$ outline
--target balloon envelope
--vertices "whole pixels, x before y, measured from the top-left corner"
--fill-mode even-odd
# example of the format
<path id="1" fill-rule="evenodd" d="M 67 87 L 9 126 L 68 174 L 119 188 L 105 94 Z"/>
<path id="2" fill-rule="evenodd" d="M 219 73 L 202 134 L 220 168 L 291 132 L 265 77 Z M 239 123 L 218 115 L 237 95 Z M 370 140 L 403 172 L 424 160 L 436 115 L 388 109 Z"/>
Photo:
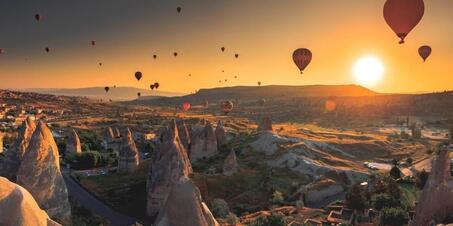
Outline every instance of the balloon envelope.
<path id="1" fill-rule="evenodd" d="M 91 41 L 91 45 L 94 46 L 96 45 L 96 41 Z"/>
<path id="2" fill-rule="evenodd" d="M 312 59 L 312 54 L 310 50 L 305 48 L 298 48 L 300 49 L 296 49 L 293 53 L 293 60 L 296 65 L 299 69 L 301 73 L 302 73 L 305 68 L 309 65 Z"/>
<path id="3" fill-rule="evenodd" d="M 424 4 L 423 0 L 387 0 L 384 6 L 383 12 L 384 18 L 386 22 L 400 39 L 400 44 L 403 44 L 406 37 L 413 28 L 419 23 L 422 18 L 424 14 Z"/>
<path id="4" fill-rule="evenodd" d="M 48 47 L 46 47 L 45 50 L 48 54 L 50 52 L 50 48 Z"/>
<path id="5" fill-rule="evenodd" d="M 108 92 L 110 88 L 107 86 L 103 89 L 107 92 Z"/>
<path id="6" fill-rule="evenodd" d="M 180 13 L 182 8 L 181 7 L 177 7 L 177 12 Z"/>
<path id="7" fill-rule="evenodd" d="M 155 81 L 154 86 L 157 90 L 158 89 L 160 85 L 157 81 L 156 83 Z"/>
<path id="8" fill-rule="evenodd" d="M 221 47 L 221 51 L 224 52 L 225 51 L 225 47 Z"/>
<path id="9" fill-rule="evenodd" d="M 221 103 L 221 110 L 226 114 L 230 113 L 233 109 L 233 103 L 230 101 L 225 101 Z"/>
<path id="10" fill-rule="evenodd" d="M 430 55 L 432 51 L 431 47 L 426 45 L 422 46 L 418 49 L 419 54 L 422 58 L 425 62 L 426 60 Z"/>
<path id="11" fill-rule="evenodd" d="M 35 14 L 35 20 L 39 22 L 41 19 L 41 15 L 39 14 Z"/>
<path id="12" fill-rule="evenodd" d="M 142 73 L 139 71 L 138 70 L 135 74 L 135 78 L 139 81 L 142 77 Z"/>
<path id="13" fill-rule="evenodd" d="M 182 106 L 185 111 L 188 111 L 191 107 L 190 103 L 186 101 L 187 102 L 184 102 Z"/>
<path id="14" fill-rule="evenodd" d="M 238 58 L 239 56 L 239 54 L 235 54 L 235 58 Z"/>

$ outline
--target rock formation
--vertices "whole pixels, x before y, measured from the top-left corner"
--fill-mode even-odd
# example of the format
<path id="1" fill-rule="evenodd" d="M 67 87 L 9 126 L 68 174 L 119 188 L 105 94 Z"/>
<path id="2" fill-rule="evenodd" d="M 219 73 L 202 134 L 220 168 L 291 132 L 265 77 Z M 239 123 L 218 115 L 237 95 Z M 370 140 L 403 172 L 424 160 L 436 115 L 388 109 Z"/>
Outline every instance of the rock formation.
<path id="1" fill-rule="evenodd" d="M 66 154 L 75 153 L 80 153 L 82 152 L 81 145 L 79 137 L 77 133 L 74 129 L 72 129 L 69 134 L 68 139 L 66 143 Z"/>
<path id="2" fill-rule="evenodd" d="M 121 136 L 120 130 L 116 127 L 113 129 L 112 128 L 113 137 L 116 138 L 120 138 Z"/>
<path id="3" fill-rule="evenodd" d="M 178 132 L 181 142 L 187 151 L 188 150 L 190 149 L 190 143 L 191 143 L 189 131 L 184 121 L 182 119 L 177 122 Z"/>
<path id="4" fill-rule="evenodd" d="M 109 127 L 105 130 L 104 137 L 104 141 L 111 142 L 115 137 L 113 131 L 111 127 Z"/>
<path id="5" fill-rule="evenodd" d="M 155 222 L 155 226 L 217 226 L 219 225 L 206 205 L 202 202 L 200 193 L 198 189 L 188 177 L 181 177 L 173 187 L 172 187 L 166 203 L 163 208 L 159 213 Z"/>
<path id="6" fill-rule="evenodd" d="M 105 131 L 104 133 L 103 144 L 104 149 L 111 149 L 111 150 L 119 152 L 122 144 L 122 139 L 121 141 L 120 136 L 116 136 L 114 130 L 110 127 L 108 127 Z"/>
<path id="7" fill-rule="evenodd" d="M 6 155 L 4 163 L 0 167 L 0 175 L 5 177 L 14 182 L 16 181 L 17 172 L 21 164 L 23 156 L 26 151 L 31 139 L 32 135 L 36 128 L 35 122 L 29 116 L 22 124 L 19 128 L 18 134 L 11 146 L 5 154 Z"/>
<path id="8" fill-rule="evenodd" d="M 58 226 L 59 224 L 51 220 L 46 213 L 46 212 L 41 209 L 40 208 L 33 197 L 27 190 L 20 186 L 11 182 L 5 178 L 1 177 L 0 178 L 0 225 L 11 226 L 26 226 L 30 225 L 41 226 Z"/>
<path id="9" fill-rule="evenodd" d="M 0 154 L 3 153 L 3 142 L 4 134 L 0 132 Z"/>
<path id="10" fill-rule="evenodd" d="M 217 139 L 213 128 L 211 124 L 211 123 L 208 122 L 204 129 L 198 133 L 193 136 L 190 152 L 190 159 L 192 162 L 196 162 L 197 160 L 211 157 L 217 154 L 218 153 L 217 144 Z"/>
<path id="11" fill-rule="evenodd" d="M 238 164 L 235 152 L 236 151 L 232 150 L 231 151 L 225 160 L 223 167 L 223 174 L 229 176 L 237 172 L 238 168 Z"/>
<path id="12" fill-rule="evenodd" d="M 59 156 L 58 149 L 51 132 L 44 122 L 40 122 L 33 134 L 17 174 L 17 183 L 29 191 L 42 209 L 44 209 L 51 218 L 64 222 L 70 218 L 70 207 L 68 199 L 68 195 L 66 186 L 60 171 Z"/>
<path id="13" fill-rule="evenodd" d="M 118 172 L 132 172 L 136 170 L 139 164 L 139 154 L 134 139 L 133 139 L 131 131 L 127 128 L 127 132 L 120 150 L 119 153 L 118 168 Z"/>
<path id="14" fill-rule="evenodd" d="M 191 164 L 187 155 L 187 151 L 182 144 L 180 139 L 175 121 L 174 120 L 165 133 L 161 135 L 161 142 L 152 157 L 150 170 L 147 183 L 147 214 L 150 216 L 155 216 L 162 209 L 166 202 L 169 193 L 174 184 L 178 182 L 180 177 L 188 177 L 192 172 Z"/>
<path id="15" fill-rule="evenodd" d="M 420 197 L 416 208 L 415 217 L 409 225 L 416 226 L 420 226 L 431 225 L 432 221 L 440 223 L 448 217 L 448 216 L 453 215 L 453 178 L 450 172 L 450 163 L 449 152 L 445 147 L 434 161 L 432 169 L 427 182 L 424 187 L 421 197 Z"/>
<path id="16" fill-rule="evenodd" d="M 215 132 L 216 137 L 218 146 L 219 146 L 223 145 L 227 143 L 227 139 L 225 130 L 220 120 L 219 120 L 216 127 Z"/>
<path id="17" fill-rule="evenodd" d="M 271 131 L 273 130 L 272 126 L 272 122 L 270 118 L 268 117 L 263 117 L 261 123 L 259 125 L 258 130 L 263 131 Z"/>

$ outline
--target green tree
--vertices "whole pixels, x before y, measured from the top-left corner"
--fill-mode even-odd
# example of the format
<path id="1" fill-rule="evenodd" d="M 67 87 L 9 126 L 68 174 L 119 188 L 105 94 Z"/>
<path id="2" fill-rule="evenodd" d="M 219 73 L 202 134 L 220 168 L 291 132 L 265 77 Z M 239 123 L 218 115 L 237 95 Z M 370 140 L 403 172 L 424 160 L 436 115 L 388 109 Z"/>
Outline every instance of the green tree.
<path id="1" fill-rule="evenodd" d="M 264 217 L 265 216 L 258 217 L 255 221 L 251 222 L 250 226 L 286 226 L 287 224 L 286 218 L 283 214 L 279 213 L 272 212 L 270 216 Z"/>
<path id="2" fill-rule="evenodd" d="M 384 208 L 396 207 L 400 205 L 400 202 L 393 197 L 387 194 L 383 193 L 379 194 L 376 194 L 371 197 L 371 202 L 373 206 L 376 210 L 381 210 Z"/>
<path id="3" fill-rule="evenodd" d="M 393 166 L 390 171 L 390 176 L 395 179 L 397 179 L 401 178 L 401 173 L 400 169 L 396 166 Z"/>
<path id="4" fill-rule="evenodd" d="M 348 208 L 361 211 L 365 209 L 367 205 L 367 202 L 365 197 L 359 185 L 353 185 L 346 194 L 345 199 L 346 204 Z"/>
<path id="5" fill-rule="evenodd" d="M 405 210 L 401 208 L 385 208 L 381 211 L 380 216 L 380 225 L 391 226 L 400 226 L 404 225 L 408 223 L 408 218 L 407 214 Z"/>

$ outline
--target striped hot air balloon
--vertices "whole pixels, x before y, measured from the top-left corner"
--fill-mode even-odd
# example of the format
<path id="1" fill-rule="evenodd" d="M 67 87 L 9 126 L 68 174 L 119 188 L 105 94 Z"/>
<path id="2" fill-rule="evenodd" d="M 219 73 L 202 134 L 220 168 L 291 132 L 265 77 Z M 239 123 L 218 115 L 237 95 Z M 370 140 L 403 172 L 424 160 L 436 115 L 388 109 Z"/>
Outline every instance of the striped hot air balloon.
<path id="1" fill-rule="evenodd" d="M 310 50 L 305 48 L 298 48 L 300 49 L 296 49 L 293 53 L 293 60 L 296 65 L 299 69 L 302 75 L 304 69 L 309 65 L 312 59 L 312 54 Z"/>

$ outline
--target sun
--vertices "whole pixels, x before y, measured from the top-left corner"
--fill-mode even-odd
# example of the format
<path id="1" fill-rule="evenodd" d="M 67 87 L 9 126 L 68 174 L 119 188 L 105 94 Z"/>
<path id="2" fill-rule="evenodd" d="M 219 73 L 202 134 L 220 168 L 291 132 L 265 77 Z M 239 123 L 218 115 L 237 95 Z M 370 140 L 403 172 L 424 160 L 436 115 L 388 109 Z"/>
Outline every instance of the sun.
<path id="1" fill-rule="evenodd" d="M 357 82 L 362 85 L 367 86 L 369 86 L 377 84 L 382 78 L 384 74 L 384 66 L 381 60 L 373 56 L 364 56 L 357 60 L 353 68 L 353 72 Z"/>

